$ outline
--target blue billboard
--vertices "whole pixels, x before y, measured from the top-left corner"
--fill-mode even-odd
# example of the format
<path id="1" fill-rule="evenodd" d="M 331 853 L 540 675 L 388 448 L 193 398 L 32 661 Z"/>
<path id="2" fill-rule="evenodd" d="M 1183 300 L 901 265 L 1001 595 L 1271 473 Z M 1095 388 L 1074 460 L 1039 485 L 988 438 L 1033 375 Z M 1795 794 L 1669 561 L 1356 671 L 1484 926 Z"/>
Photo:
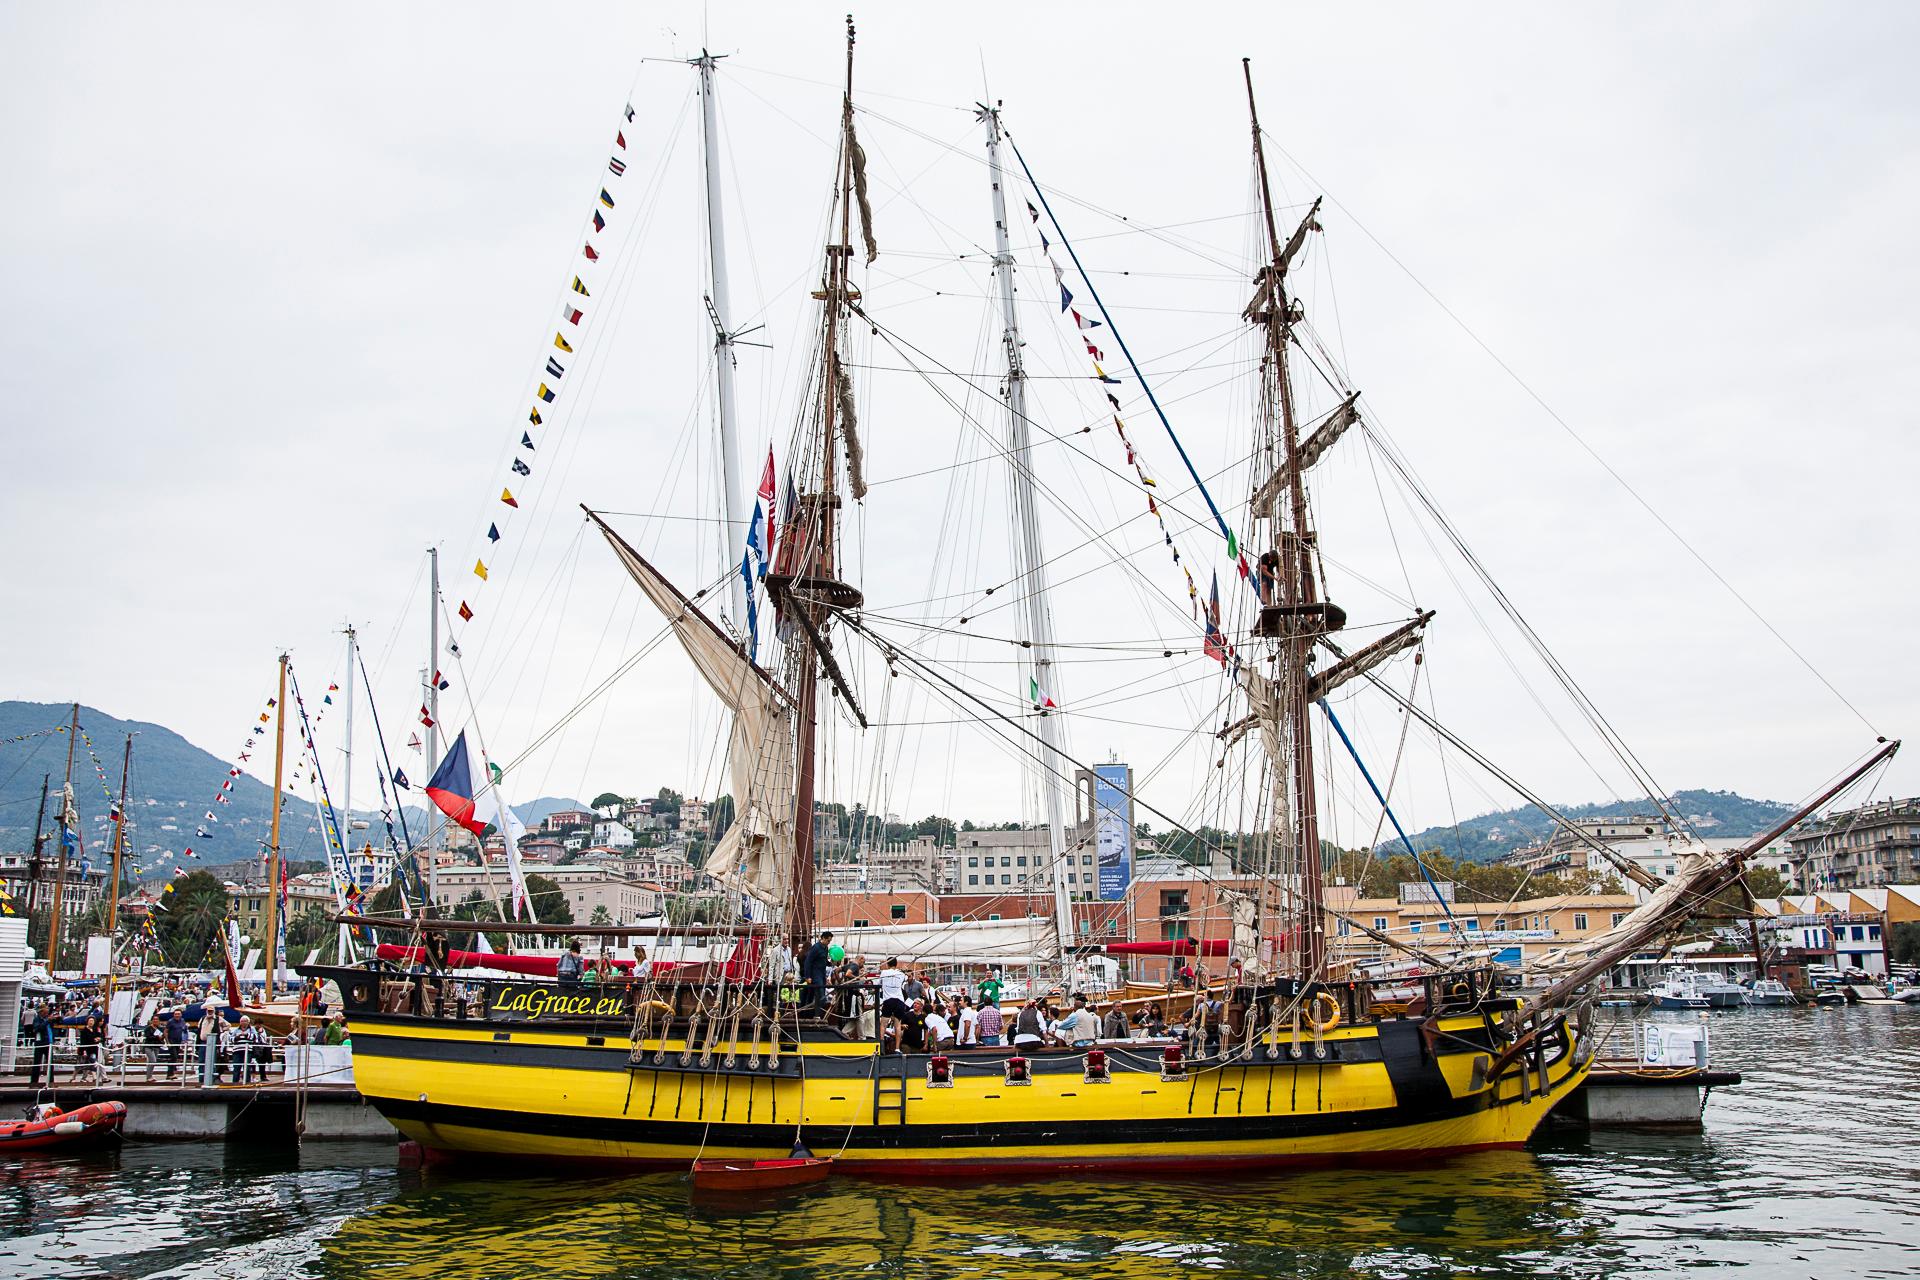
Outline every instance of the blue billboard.
<path id="1" fill-rule="evenodd" d="M 1093 767 L 1093 833 L 1097 857 L 1099 898 L 1103 901 L 1119 901 L 1125 898 L 1132 874 L 1133 833 L 1130 767 L 1123 764 L 1104 764 Z"/>

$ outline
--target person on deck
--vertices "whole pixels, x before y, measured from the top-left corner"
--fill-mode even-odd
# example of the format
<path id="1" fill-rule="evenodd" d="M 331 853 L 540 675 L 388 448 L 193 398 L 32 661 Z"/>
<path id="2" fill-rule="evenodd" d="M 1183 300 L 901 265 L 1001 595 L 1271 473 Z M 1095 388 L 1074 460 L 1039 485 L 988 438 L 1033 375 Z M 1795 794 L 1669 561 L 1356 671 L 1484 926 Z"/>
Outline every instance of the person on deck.
<path id="1" fill-rule="evenodd" d="M 925 1036 L 927 1049 L 931 1052 L 943 1052 L 953 1047 L 955 1040 L 954 1030 L 951 1021 L 942 1011 L 937 1008 L 925 1015 Z"/>
<path id="2" fill-rule="evenodd" d="M 978 1044 L 988 1047 L 996 1047 L 1002 1044 L 1005 1028 L 1005 1018 L 996 1001 L 988 1000 L 983 998 L 977 1015 L 978 1031 Z"/>
<path id="3" fill-rule="evenodd" d="M 924 1002 L 930 1000 L 931 992 L 922 972 L 917 966 L 907 978 L 903 991 L 903 998 L 910 1004 L 916 1001 Z"/>
<path id="4" fill-rule="evenodd" d="M 824 1012 L 826 1005 L 826 993 L 830 962 L 830 948 L 833 936 L 831 932 L 823 931 L 804 954 L 800 966 L 802 980 L 806 986 L 802 1007 L 803 1011 L 818 1014 Z"/>
<path id="5" fill-rule="evenodd" d="M 883 1044 L 890 1043 L 892 1052 L 899 1053 L 901 1045 L 901 1020 L 910 1011 L 905 999 L 906 976 L 898 967 L 896 958 L 889 956 L 877 979 L 880 1002 L 879 1010 L 881 1019 L 880 1037 Z"/>
<path id="6" fill-rule="evenodd" d="M 584 968 L 584 963 L 581 952 L 581 945 L 576 939 L 569 943 L 567 951 L 561 955 L 557 964 L 556 975 L 559 984 L 563 986 L 576 986 L 580 984 Z"/>
<path id="7" fill-rule="evenodd" d="M 322 1043 L 329 1046 L 337 1046 L 345 1044 L 350 1037 L 343 1012 L 335 1011 L 329 1020 L 322 1037 Z"/>
<path id="8" fill-rule="evenodd" d="M 998 1005 L 1003 989 L 1003 985 L 997 973 L 991 973 L 979 983 L 979 996 L 983 1005 Z"/>
<path id="9" fill-rule="evenodd" d="M 926 1052 L 929 1032 L 929 1020 L 923 1000 L 911 1002 L 907 1011 L 900 1020 L 900 1041 L 901 1051 L 907 1053 Z"/>
<path id="10" fill-rule="evenodd" d="M 1042 1002 L 1038 999 L 1031 999 L 1020 1008 L 1014 1024 L 1013 1045 L 1017 1048 L 1028 1048 L 1039 1047 L 1044 1041 L 1046 1024 Z"/>
<path id="11" fill-rule="evenodd" d="M 1126 1015 L 1118 1003 L 1108 1003 L 1101 1028 L 1101 1038 L 1112 1040 L 1122 1040 L 1130 1038 L 1131 1029 Z"/>
<path id="12" fill-rule="evenodd" d="M 1088 1007 L 1086 995 L 1076 993 L 1073 998 L 1074 1004 L 1073 1010 L 1059 1021 L 1052 1034 L 1058 1043 L 1075 1047 L 1091 1046 L 1100 1034 L 1100 1022 Z"/>
<path id="13" fill-rule="evenodd" d="M 955 1042 L 957 1047 L 966 1048 L 976 1047 L 980 1044 L 979 1021 L 979 1013 L 971 999 L 962 996 L 958 1006 Z"/>

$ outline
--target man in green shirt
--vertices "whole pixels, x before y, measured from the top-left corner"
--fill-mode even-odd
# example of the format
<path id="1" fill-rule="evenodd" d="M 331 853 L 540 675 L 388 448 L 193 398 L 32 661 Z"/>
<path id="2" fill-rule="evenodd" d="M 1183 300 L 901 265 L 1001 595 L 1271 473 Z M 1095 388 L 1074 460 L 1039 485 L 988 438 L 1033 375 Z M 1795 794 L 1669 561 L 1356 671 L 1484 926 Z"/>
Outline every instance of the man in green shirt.
<path id="1" fill-rule="evenodd" d="M 337 1046 L 346 1042 L 348 1034 L 343 1014 L 335 1012 L 327 1024 L 322 1039 L 323 1044 L 331 1046 Z"/>
<path id="2" fill-rule="evenodd" d="M 998 1005 L 1002 989 L 1002 983 L 997 974 L 989 974 L 979 985 L 979 992 L 983 1001 Z"/>

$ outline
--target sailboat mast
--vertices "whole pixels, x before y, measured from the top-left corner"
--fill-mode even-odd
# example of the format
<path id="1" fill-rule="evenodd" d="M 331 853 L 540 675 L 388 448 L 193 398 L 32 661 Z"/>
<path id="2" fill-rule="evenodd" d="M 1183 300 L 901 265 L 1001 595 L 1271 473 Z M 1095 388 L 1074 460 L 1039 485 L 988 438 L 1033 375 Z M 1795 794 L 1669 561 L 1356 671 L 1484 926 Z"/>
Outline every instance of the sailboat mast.
<path id="1" fill-rule="evenodd" d="M 1279 463 L 1287 472 L 1286 498 L 1288 521 L 1282 521 L 1281 494 L 1275 489 L 1264 514 L 1276 544 L 1279 599 L 1293 623 L 1280 630 L 1279 668 L 1276 680 L 1288 725 L 1291 807 L 1307 974 L 1321 976 L 1325 961 L 1325 931 L 1322 904 L 1322 868 L 1315 787 L 1309 686 L 1314 642 L 1321 629 L 1313 624 L 1317 590 L 1313 565 L 1314 539 L 1309 526 L 1288 357 L 1292 318 L 1284 281 L 1289 259 L 1277 234 L 1271 190 L 1248 58 L 1243 60 L 1255 159 L 1271 261 L 1265 272 L 1271 293 L 1264 323 L 1270 379 L 1263 379 L 1263 394 L 1269 397 L 1280 419 Z"/>
<path id="2" fill-rule="evenodd" d="M 426 709 L 425 742 L 425 771 L 430 778 L 440 762 L 439 751 L 438 672 L 440 589 L 438 549 L 430 546 L 429 651 L 425 672 L 424 705 Z M 430 827 L 427 841 L 428 875 L 428 900 L 423 906 L 423 914 L 431 915 L 437 884 L 437 858 L 434 851 L 444 842 L 444 823 L 433 823 Z"/>
<path id="3" fill-rule="evenodd" d="M 123 754 L 123 771 L 118 806 L 119 819 L 115 826 L 114 842 L 112 848 L 106 924 L 106 933 L 111 940 L 117 930 L 118 896 L 125 839 L 130 775 L 130 759 L 133 735 L 130 731 L 126 736 Z"/>
<path id="4" fill-rule="evenodd" d="M 1027 668 L 1036 697 L 1037 731 L 1043 745 L 1042 759 L 1028 762 L 1038 784 L 1048 830 L 1056 927 L 1063 964 L 1074 942 L 1074 930 L 1067 876 L 1069 861 L 1065 829 L 1065 800 L 1056 762 L 1066 758 L 1058 716 L 1044 709 L 1053 691 L 1054 639 L 1030 461 L 1030 425 L 1026 402 L 1027 379 L 1024 372 L 1000 145 L 1002 134 L 998 107 L 980 106 L 979 115 L 988 130 L 986 143 L 995 229 L 994 267 L 1003 322 L 1003 343 L 1006 360 L 1007 453 L 1010 470 L 1010 499 L 1014 526 L 1015 581 L 1021 583 L 1026 640 L 1030 646 Z"/>
<path id="5" fill-rule="evenodd" d="M 266 999 L 271 1000 L 275 994 L 278 969 L 279 884 L 281 869 L 281 818 L 283 794 L 288 656 L 284 651 L 279 657 L 278 694 L 276 705 L 274 777 L 270 822 L 268 882 L 266 896 L 265 935 Z"/>
<path id="6" fill-rule="evenodd" d="M 61 920 L 64 902 L 72 812 L 71 801 L 71 778 L 75 744 L 79 735 L 78 711 L 80 706 L 76 701 L 72 706 L 68 734 L 69 738 L 63 786 L 63 794 L 59 816 L 59 847 L 49 925 L 47 966 L 50 976 L 58 966 L 61 940 Z"/>
<path id="7" fill-rule="evenodd" d="M 353 776 L 355 671 L 358 665 L 356 629 L 349 623 L 344 630 L 346 641 L 346 673 L 343 687 L 345 703 L 345 741 L 343 751 L 344 780 L 343 785 L 343 811 L 346 830 L 342 837 L 342 872 L 351 877 L 352 871 L 350 858 L 351 846 L 352 814 L 351 796 Z M 349 954 L 349 929 L 344 923 L 337 927 L 337 955 L 343 958 Z"/>
<path id="8" fill-rule="evenodd" d="M 716 57 L 705 50 L 693 61 L 699 72 L 703 130 L 703 157 L 711 289 L 706 301 L 715 333 L 714 353 L 719 440 L 726 526 L 723 540 L 732 622 L 737 633 L 745 633 L 747 614 L 747 581 L 742 572 L 749 518 L 740 470 L 740 454 L 736 416 L 734 335 L 730 327 L 730 300 L 725 251 L 714 80 Z"/>

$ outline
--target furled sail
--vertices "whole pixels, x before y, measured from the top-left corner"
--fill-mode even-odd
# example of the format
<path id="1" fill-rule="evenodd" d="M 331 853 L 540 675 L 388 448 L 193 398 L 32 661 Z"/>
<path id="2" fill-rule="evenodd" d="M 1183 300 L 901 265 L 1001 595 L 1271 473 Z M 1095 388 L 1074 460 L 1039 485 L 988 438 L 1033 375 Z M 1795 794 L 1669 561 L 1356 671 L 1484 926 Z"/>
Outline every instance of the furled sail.
<path id="1" fill-rule="evenodd" d="M 737 817 L 709 854 L 702 870 L 723 884 L 746 894 L 775 910 L 784 910 L 793 892 L 795 755 L 794 716 L 790 698 L 737 644 L 595 514 L 589 512 L 632 577 L 661 612 L 708 685 L 734 715 L 727 763 Z"/>
<path id="2" fill-rule="evenodd" d="M 907 964 L 923 959 L 943 964 L 962 963 L 1013 966 L 1051 962 L 1059 959 L 1060 951 L 1054 923 L 1050 917 L 1027 917 L 1004 920 L 969 920 L 834 929 L 836 943 L 844 946 L 848 954 L 865 955 L 875 966 L 887 957 L 897 957 Z"/>

